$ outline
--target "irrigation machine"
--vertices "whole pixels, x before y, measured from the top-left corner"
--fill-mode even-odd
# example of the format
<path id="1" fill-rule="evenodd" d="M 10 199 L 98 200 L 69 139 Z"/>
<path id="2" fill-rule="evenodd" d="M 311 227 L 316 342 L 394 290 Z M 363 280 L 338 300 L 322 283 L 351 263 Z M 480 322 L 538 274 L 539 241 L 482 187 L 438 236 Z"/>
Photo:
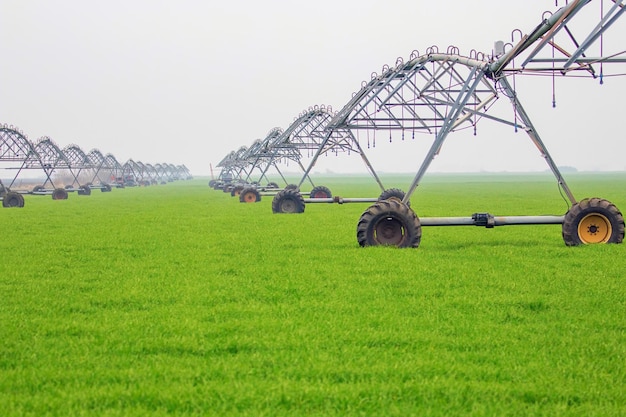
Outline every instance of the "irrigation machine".
<path id="1" fill-rule="evenodd" d="M 232 196 L 239 196 L 240 201 L 247 203 L 260 201 L 261 196 L 273 196 L 272 208 L 275 213 L 296 212 L 308 201 L 322 202 L 334 199 L 331 190 L 324 185 L 316 185 L 309 174 L 321 155 L 356 154 L 360 155 L 367 168 L 384 192 L 384 187 L 359 143 L 349 129 L 327 129 L 328 124 L 336 114 L 330 106 L 316 105 L 300 113 L 287 129 L 275 128 L 270 131 L 264 140 L 256 140 L 250 148 L 242 147 L 239 151 L 230 153 L 217 165 L 223 169 L 218 179 L 209 183 L 210 186 L 230 191 Z M 290 184 L 281 171 L 280 166 L 294 163 L 303 173 L 299 184 Z M 285 184 L 283 188 L 268 179 L 267 175 L 270 168 L 274 168 L 278 173 Z M 300 188 L 307 180 L 311 186 L 311 192 L 302 192 Z M 251 176 L 255 169 L 261 172 L 257 180 L 253 180 Z M 359 201 L 373 202 L 377 199 L 359 199 Z M 267 186 L 259 185 L 264 179 L 268 181 Z M 305 168 L 304 160 L 309 160 Z M 304 199 L 303 194 L 311 198 Z"/>
<path id="2" fill-rule="evenodd" d="M 338 113 L 326 112 L 325 119 L 316 120 L 315 128 L 301 128 L 316 116 L 305 112 L 285 131 L 259 148 L 265 150 L 263 174 L 280 159 L 300 160 L 303 149 L 314 154 L 299 183 L 276 193 L 272 205 L 273 213 L 302 213 L 307 203 L 374 202 L 362 213 L 357 226 L 357 240 L 361 246 L 387 245 L 401 247 L 419 247 L 423 226 L 479 226 L 489 228 L 506 225 L 561 225 L 564 242 L 569 246 L 598 243 L 619 243 L 623 242 L 625 226 L 623 215 L 612 202 L 600 197 L 576 199 L 521 101 L 515 77 L 533 75 L 550 77 L 554 86 L 556 77 L 596 79 L 602 85 L 606 78 L 625 75 L 626 51 L 622 49 L 625 22 L 619 20 L 626 9 L 623 0 L 569 0 L 554 12 L 544 12 L 541 21 L 528 35 L 517 29 L 511 33 L 511 42 L 496 41 L 493 52 L 487 54 L 475 51 L 463 56 L 455 46 L 441 52 L 437 47 L 430 47 L 422 54 L 414 50 L 408 61 L 398 57 L 395 66 L 384 66 L 381 74 L 374 74 Z M 516 132 L 525 132 L 549 167 L 569 208 L 564 215 L 498 216 L 488 213 L 475 213 L 467 217 L 418 217 L 409 202 L 450 133 L 466 129 L 476 129 L 480 121 L 498 123 Z M 399 189 L 385 190 L 359 144 L 360 133 L 364 132 L 368 139 L 381 132 L 392 135 L 431 135 L 433 139 L 406 193 Z M 306 181 L 319 156 L 333 150 L 359 153 L 384 193 L 376 199 L 344 199 L 319 191 L 306 200 L 298 188 Z M 237 178 L 244 166 L 249 167 L 251 153 L 244 149 L 238 153 L 232 152 L 222 163 L 229 178 Z"/>
<path id="3" fill-rule="evenodd" d="M 51 195 L 54 200 L 68 199 L 68 192 L 75 192 L 80 195 L 90 195 L 92 189 L 99 189 L 103 192 L 111 191 L 111 186 L 107 179 L 111 181 L 119 188 L 130 182 L 134 185 L 138 181 L 144 185 L 160 182 L 164 183 L 180 179 L 191 179 L 191 174 L 185 165 L 161 164 L 152 165 L 129 160 L 122 166 L 112 154 L 103 155 L 99 150 L 95 149 L 86 154 L 78 145 L 69 145 L 62 150 L 50 137 L 43 137 L 33 144 L 17 127 L 9 125 L 0 125 L 0 167 L 14 171 L 16 175 L 6 184 L 0 180 L 0 197 L 3 207 L 24 207 L 24 194 L 39 195 Z M 24 181 L 31 187 L 25 190 L 23 181 L 17 181 L 21 174 L 29 170 L 40 171 L 39 177 Z M 32 186 L 32 181 L 42 181 L 41 172 L 43 176 L 43 182 Z M 58 185 L 61 181 L 65 186 Z"/>

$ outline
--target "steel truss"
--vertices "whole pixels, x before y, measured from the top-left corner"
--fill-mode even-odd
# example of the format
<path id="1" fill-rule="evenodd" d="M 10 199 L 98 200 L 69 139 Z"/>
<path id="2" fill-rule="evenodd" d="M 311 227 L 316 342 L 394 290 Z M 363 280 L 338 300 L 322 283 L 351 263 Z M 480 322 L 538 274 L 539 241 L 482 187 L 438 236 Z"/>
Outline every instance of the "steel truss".
<path id="1" fill-rule="evenodd" d="M 17 163 L 21 164 L 16 168 L 19 170 L 23 168 L 25 160 L 36 154 L 31 143 L 23 133 L 13 126 L 4 125 L 0 125 L 0 162 L 7 162 L 11 164 Z M 5 186 L 0 179 L 0 197 L 3 207 L 24 207 L 24 199 L 22 195 L 11 190 L 17 177 L 17 174 L 12 180 L 8 186 Z"/>
<path id="2" fill-rule="evenodd" d="M 115 178 L 117 177 L 121 167 L 115 158 L 110 154 L 105 157 L 100 150 L 93 148 L 86 156 L 86 165 L 90 167 L 93 174 L 89 182 L 91 188 L 99 188 L 103 191 L 110 191 L 111 187 L 110 183 L 115 182 Z"/>
<path id="3" fill-rule="evenodd" d="M 300 113 L 287 129 L 275 128 L 270 131 L 263 140 L 257 140 L 249 148 L 243 147 L 237 152 L 230 152 L 217 166 L 222 168 L 218 180 L 222 181 L 226 178 L 231 182 L 235 179 L 247 184 L 258 184 L 264 179 L 269 180 L 266 173 L 273 167 L 287 185 L 288 182 L 278 166 L 281 164 L 296 163 L 304 174 L 297 185 L 298 189 L 307 179 L 314 188 L 316 186 L 310 176 L 310 172 L 321 155 L 345 153 L 355 153 L 361 156 L 365 164 L 377 181 L 382 189 L 384 188 L 380 180 L 355 137 L 349 129 L 327 129 L 328 124 L 335 115 L 330 106 L 316 105 Z M 256 168 L 261 171 L 258 179 L 253 181 L 251 175 Z M 305 156 L 311 161 L 306 168 L 302 162 Z"/>
<path id="4" fill-rule="evenodd" d="M 78 183 L 76 175 L 72 169 L 71 162 L 64 153 L 50 137 L 44 136 L 37 141 L 34 145 L 34 149 L 38 156 L 31 158 L 26 161 L 25 168 L 30 169 L 42 169 L 46 177 L 43 183 L 37 187 L 37 191 L 46 192 L 50 192 L 59 187 L 55 186 L 54 182 L 52 178 L 53 173 L 60 171 L 67 171 L 70 177 L 70 183 L 66 184 L 70 188 L 74 182 Z M 46 187 L 49 184 L 52 188 L 50 189 Z"/>
<path id="5" fill-rule="evenodd" d="M 85 195 L 91 194 L 91 188 L 96 188 L 102 191 L 110 191 L 111 187 L 107 184 L 100 184 L 95 186 L 92 181 L 81 181 L 80 178 L 86 176 L 91 177 L 96 168 L 96 167 L 87 155 L 81 148 L 74 144 L 72 144 L 63 148 L 62 152 L 69 164 L 69 169 L 73 174 L 73 182 L 65 185 L 68 191 L 78 191 L 78 194 Z"/>
<path id="6" fill-rule="evenodd" d="M 359 155 L 382 189 L 385 189 L 360 145 L 350 130 L 346 129 L 329 129 L 329 123 L 336 116 L 331 107 L 315 106 L 302 113 L 287 130 L 284 138 L 275 146 L 279 148 L 286 145 L 292 146 L 301 153 L 304 149 L 313 156 L 298 185 L 301 186 L 309 176 L 311 171 L 321 155 L 326 155 L 330 152 L 335 154 L 344 153 L 349 154 L 353 153 Z"/>
<path id="7" fill-rule="evenodd" d="M 569 26 L 584 6 L 592 2 L 578 0 L 567 5 L 548 17 L 529 35 L 523 36 L 520 41 L 507 52 L 493 58 L 475 52 L 467 56 L 460 56 L 457 49 L 452 47 L 444 54 L 432 47 L 423 55 L 415 54 L 405 64 L 400 58 L 395 68 L 389 68 L 366 84 L 344 107 L 329 124 L 328 129 L 367 130 L 399 130 L 413 134 L 426 133 L 434 136 L 434 141 L 404 199 L 406 203 L 450 133 L 465 128 L 475 129 L 479 121 L 485 119 L 505 124 L 525 131 L 542 154 L 572 204 L 576 201 L 525 110 L 508 78 L 516 74 L 545 73 L 566 75 L 574 71 L 582 71 L 593 77 L 604 73 L 595 69 L 595 64 L 626 63 L 626 50 L 590 57 L 586 53 L 625 11 L 621 0 L 616 0 L 603 16 L 600 23 L 580 43 Z M 501 96 L 509 99 L 514 108 L 507 117 L 496 116 L 489 112 Z M 552 56 L 553 49 L 564 58 L 542 56 L 546 51 Z M 566 40 L 557 41 L 558 34 L 566 34 Z M 516 60 L 523 63 L 519 66 L 515 65 Z"/>
<path id="8" fill-rule="evenodd" d="M 244 165 L 242 172 L 246 173 L 242 180 L 247 183 L 259 184 L 264 178 L 269 184 L 269 180 L 266 175 L 268 169 L 273 166 L 284 180 L 284 177 L 272 159 L 272 150 L 270 144 L 283 134 L 283 129 L 276 127 L 269 131 L 263 140 L 257 140 L 241 155 Z M 261 171 L 257 180 L 253 180 L 252 176 L 255 169 Z"/>
<path id="9" fill-rule="evenodd" d="M 245 182 L 241 175 L 248 163 L 244 158 L 248 148 L 246 146 L 242 146 L 236 151 L 231 152 L 216 166 L 222 168 L 218 179 L 229 184 L 233 182 Z"/>
<path id="10" fill-rule="evenodd" d="M 111 187 L 106 180 L 107 177 L 119 186 L 125 167 L 120 164 L 112 154 L 103 155 L 99 150 L 93 149 L 87 154 L 77 145 L 71 144 L 62 149 L 49 137 L 43 137 L 33 144 L 20 130 L 13 126 L 5 125 L 0 125 L 0 163 L 12 165 L 6 168 L 17 171 L 15 175 L 7 187 L 0 182 L 0 196 L 5 207 L 23 206 L 23 197 L 18 201 L 12 198 L 7 203 L 7 192 L 14 194 L 51 194 L 54 199 L 66 199 L 68 191 L 75 191 L 83 195 L 89 195 L 92 188 L 98 188 L 102 191 L 110 191 Z M 192 178 L 186 165 L 160 164 L 154 165 L 131 161 L 132 170 L 138 172 L 139 178 L 149 180 L 153 183 L 160 179 L 164 182 Z M 31 191 L 21 190 L 15 192 L 11 191 L 21 173 L 26 170 L 42 170 L 45 176 L 44 184 L 36 185 Z M 65 187 L 57 187 L 52 176 L 60 171 L 67 172 L 66 181 Z M 91 181 L 80 181 L 80 177 L 89 176 Z"/>
<path id="11" fill-rule="evenodd" d="M 25 168 L 26 162 L 39 157 L 32 144 L 28 139 L 26 135 L 15 127 L 6 125 L 0 125 L 0 161 L 20 164 L 16 167 L 10 167 L 18 170 L 18 175 L 21 170 Z M 14 185 L 17 178 L 17 174 L 8 186 L 10 189 Z"/>

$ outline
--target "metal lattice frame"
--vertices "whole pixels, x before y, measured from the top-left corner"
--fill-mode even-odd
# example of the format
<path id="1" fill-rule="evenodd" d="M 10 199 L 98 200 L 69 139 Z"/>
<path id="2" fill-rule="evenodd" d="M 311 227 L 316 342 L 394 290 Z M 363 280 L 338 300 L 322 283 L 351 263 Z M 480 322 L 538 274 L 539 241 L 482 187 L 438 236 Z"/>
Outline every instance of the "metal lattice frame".
<path id="1" fill-rule="evenodd" d="M 318 160 L 320 156 L 328 154 L 330 152 L 336 155 L 340 153 L 352 154 L 353 153 L 359 155 L 367 168 L 378 184 L 381 190 L 385 190 L 383 184 L 367 157 L 363 149 L 360 145 L 352 130 L 337 126 L 333 128 L 330 124 L 336 115 L 329 120 L 325 120 L 326 124 L 324 128 L 324 135 L 320 142 L 313 141 L 317 146 L 316 150 L 298 185 L 301 186 L 308 177 Z M 316 135 L 311 138 L 317 139 Z"/>
<path id="2" fill-rule="evenodd" d="M 152 164 L 148 163 L 146 163 L 145 165 L 144 163 L 145 169 L 145 173 L 148 178 L 148 181 L 152 184 L 158 184 L 160 179 L 158 175 L 158 173 L 156 169 Z"/>
<path id="3" fill-rule="evenodd" d="M 26 168 L 26 161 L 39 160 L 39 156 L 25 134 L 15 127 L 8 125 L 0 125 L 0 162 L 5 162 L 12 165 L 16 163 L 20 165 L 16 166 L 12 166 L 8 169 L 17 169 L 16 174 L 8 186 L 9 189 L 14 185 L 21 171 Z M 43 165 L 40 160 L 39 166 Z"/>
<path id="4" fill-rule="evenodd" d="M 360 155 L 366 165 L 383 190 L 384 188 L 358 141 L 350 129 L 327 129 L 328 124 L 335 115 L 331 107 L 322 105 L 311 107 L 299 115 L 285 131 L 280 128 L 273 128 L 263 140 L 257 140 L 249 148 L 243 147 L 236 152 L 229 153 L 217 166 L 222 168 L 220 178 L 227 176 L 240 179 L 244 182 L 250 182 L 252 172 L 258 168 L 261 172 L 256 184 L 266 177 L 268 170 L 273 167 L 279 174 L 285 183 L 288 183 L 279 168 L 280 163 L 296 162 L 304 173 L 298 185 L 299 187 L 308 179 L 313 186 L 314 184 L 309 174 L 320 156 L 330 152 L 336 155 L 340 153 L 355 153 Z M 305 151 L 307 157 L 311 158 L 309 165 L 305 168 L 302 162 Z"/>
<path id="5" fill-rule="evenodd" d="M 111 176 L 116 180 L 123 175 L 123 167 L 121 163 L 115 158 L 115 156 L 110 153 L 105 155 L 105 166 L 111 170 Z"/>
<path id="6" fill-rule="evenodd" d="M 509 51 L 500 55 L 490 66 L 489 71 L 496 76 L 508 73 L 544 73 L 566 75 L 584 75 L 603 80 L 604 76 L 624 75 L 624 67 L 613 65 L 626 63 L 626 52 L 623 48 L 624 25 L 618 27 L 618 20 L 626 10 L 624 0 L 575 0 L 553 13 L 545 12 L 542 21 L 529 35 L 524 35 L 518 30 L 512 31 L 511 42 L 515 42 L 515 34 L 520 38 L 516 44 L 510 43 L 501 45 L 503 48 L 510 47 Z M 598 6 L 597 10 L 585 7 L 592 4 Z"/>
<path id="7" fill-rule="evenodd" d="M 122 169 L 123 177 L 125 185 L 131 186 L 144 183 L 146 175 L 145 168 L 144 164 L 139 161 L 134 161 L 133 159 L 129 159 L 126 163 L 123 164 Z"/>
<path id="8" fill-rule="evenodd" d="M 79 181 L 82 172 L 84 174 L 89 174 L 94 168 L 87 156 L 81 148 L 74 144 L 72 144 L 65 147 L 62 151 L 69 164 L 69 168 L 74 174 L 74 181 L 71 185 L 78 185 L 79 188 L 83 185 Z"/>
<path id="9" fill-rule="evenodd" d="M 172 180 L 186 179 L 188 180 L 193 179 L 193 177 L 189 169 L 185 164 L 180 164 L 182 165 L 178 165 L 174 166 L 174 172 L 173 170 Z"/>
<path id="10" fill-rule="evenodd" d="M 218 176 L 217 181 L 229 182 L 237 178 L 237 172 L 235 162 L 237 153 L 234 151 L 230 151 L 215 167 L 221 168 Z"/>
<path id="11" fill-rule="evenodd" d="M 67 171 L 76 183 L 77 181 L 76 176 L 72 170 L 70 162 L 62 151 L 58 146 L 50 137 L 44 136 L 37 141 L 34 145 L 35 154 L 25 160 L 24 168 L 31 169 L 42 169 L 46 177 L 42 186 L 44 189 L 48 183 L 54 188 L 56 188 L 52 176 L 55 172 L 62 171 Z"/>
<path id="12" fill-rule="evenodd" d="M 244 158 L 247 151 L 247 146 L 242 146 L 236 151 L 232 152 L 217 165 L 222 168 L 222 173 L 220 173 L 220 177 L 229 181 L 243 181 L 242 174 L 249 163 Z"/>
<path id="13" fill-rule="evenodd" d="M 309 158 L 314 157 L 322 145 L 327 134 L 326 127 L 328 123 L 332 118 L 334 114 L 330 106 L 320 105 L 316 105 L 309 108 L 299 114 L 285 131 L 267 144 L 269 158 L 267 166 L 274 166 L 278 171 L 278 162 L 287 163 L 291 161 L 295 162 L 304 173 L 299 185 L 308 179 L 312 186 L 314 184 L 308 173 L 312 167 L 310 164 L 309 169 L 304 167 L 302 161 L 305 157 Z M 342 147 L 335 147 L 337 152 L 343 151 Z M 281 177 L 284 179 L 281 172 Z"/>
<path id="14" fill-rule="evenodd" d="M 404 199 L 407 203 L 450 132 L 465 128 L 475 128 L 480 120 L 490 120 L 506 124 L 525 131 L 542 154 L 572 204 L 576 201 L 522 105 L 515 90 L 507 77 L 516 74 L 545 73 L 565 75 L 573 71 L 582 71 L 595 78 L 597 73 L 593 66 L 597 64 L 624 63 L 625 52 L 621 51 L 590 57 L 584 53 L 593 46 L 625 10 L 621 0 L 615 1 L 602 20 L 582 42 L 578 42 L 568 25 L 585 5 L 591 4 L 590 0 L 572 2 L 547 18 L 529 35 L 524 37 L 508 52 L 494 58 L 473 52 L 470 56 L 461 56 L 456 48 L 449 48 L 446 53 L 441 53 L 435 48 L 430 48 L 423 56 L 416 52 L 406 64 L 400 58 L 394 68 L 386 67 L 381 75 L 376 75 L 340 110 L 327 127 L 332 131 L 339 130 L 382 130 L 432 134 L 434 140 Z M 512 103 L 513 110 L 504 115 L 495 115 L 492 108 L 502 95 Z M 565 34 L 569 41 L 570 49 L 556 41 L 556 34 Z M 548 59 L 540 54 L 557 50 L 564 58 Z M 522 61 L 521 67 L 515 65 L 515 60 Z"/>
<path id="15" fill-rule="evenodd" d="M 71 175 L 71 184 L 66 185 L 67 191 L 74 191 L 74 186 L 78 185 L 81 191 L 87 192 L 90 186 L 80 184 L 79 177 L 82 173 L 91 176 L 90 184 L 98 180 L 102 189 L 109 191 L 110 187 L 103 177 L 116 182 L 123 181 L 124 171 L 135 179 L 144 183 L 149 182 L 155 183 L 159 178 L 168 181 L 193 178 L 186 165 L 157 164 L 159 167 L 130 160 L 123 167 L 112 154 L 103 155 L 98 149 L 92 149 L 87 155 L 78 145 L 72 144 L 62 149 L 49 137 L 43 137 L 33 144 L 17 127 L 6 125 L 0 125 L 0 159 L 1 167 L 16 170 L 16 174 L 7 188 L 11 188 L 15 183 L 21 172 L 25 170 L 42 170 L 45 176 L 44 183 L 35 187 L 37 194 L 45 194 L 46 185 L 56 188 L 52 177 L 55 172 L 66 171 Z M 5 167 L 8 164 L 12 166 Z"/>
<path id="16" fill-rule="evenodd" d="M 112 159 L 105 157 L 99 149 L 93 149 L 86 155 L 88 165 L 92 167 L 93 175 L 90 181 L 93 184 L 98 183 L 102 186 L 108 186 L 109 182 L 114 182 L 117 176 L 117 173 L 119 169 L 119 164 L 111 154 Z"/>
<path id="17" fill-rule="evenodd" d="M 263 140 L 256 140 L 247 150 L 243 157 L 244 160 L 248 162 L 249 168 L 246 170 L 247 174 L 243 181 L 259 184 L 265 178 L 268 183 L 269 181 L 266 175 L 269 168 L 274 167 L 285 182 L 287 182 L 277 165 L 272 148 L 272 144 L 285 133 L 282 128 L 276 127 L 271 129 Z M 257 180 L 252 180 L 252 175 L 255 169 L 259 170 L 261 172 Z"/>

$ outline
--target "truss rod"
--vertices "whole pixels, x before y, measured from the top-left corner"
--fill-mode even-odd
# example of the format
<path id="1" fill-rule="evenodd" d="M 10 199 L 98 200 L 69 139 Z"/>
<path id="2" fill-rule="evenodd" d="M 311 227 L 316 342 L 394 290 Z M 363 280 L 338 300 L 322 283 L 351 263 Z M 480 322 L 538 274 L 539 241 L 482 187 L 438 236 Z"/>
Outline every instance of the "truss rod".
<path id="1" fill-rule="evenodd" d="M 466 80 L 464 87 L 465 93 L 458 96 L 453 111 L 447 116 L 441 129 L 437 135 L 420 168 L 403 199 L 403 203 L 408 203 L 412 195 L 434 159 L 454 125 L 455 121 L 472 94 L 481 81 L 484 74 L 474 67 Z M 473 78 L 474 80 L 470 88 L 470 82 Z"/>
<path id="2" fill-rule="evenodd" d="M 506 77 L 502 77 L 499 81 L 506 93 L 506 94 L 511 100 L 515 108 L 517 113 L 522 120 L 526 127 L 524 129 L 540 152 L 558 181 L 558 183 L 565 193 L 572 204 L 575 204 L 577 201 L 570 189 L 567 185 L 556 164 L 547 149 L 521 103 L 518 98 L 516 93 L 513 89 Z"/>
<path id="3" fill-rule="evenodd" d="M 564 65 L 565 70 L 574 63 L 578 61 L 578 59 L 584 52 L 587 47 L 598 39 L 626 10 L 624 7 L 620 7 L 622 3 L 622 0 L 617 0 L 605 17 L 603 17 L 599 24 L 594 29 L 572 56 Z M 607 20 L 608 16 L 615 12 L 614 11 L 619 8 L 613 17 Z"/>

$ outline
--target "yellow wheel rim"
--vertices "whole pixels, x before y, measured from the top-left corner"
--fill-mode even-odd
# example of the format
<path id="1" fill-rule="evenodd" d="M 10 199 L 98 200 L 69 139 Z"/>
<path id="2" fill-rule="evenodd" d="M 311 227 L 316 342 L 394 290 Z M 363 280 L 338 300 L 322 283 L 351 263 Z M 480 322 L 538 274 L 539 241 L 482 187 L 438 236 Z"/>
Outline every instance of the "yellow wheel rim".
<path id="1" fill-rule="evenodd" d="M 612 233 L 612 227 L 610 221 L 605 216 L 596 213 L 586 215 L 581 221 L 578 226 L 578 234 L 582 243 L 586 244 L 605 243 L 609 241 Z"/>

